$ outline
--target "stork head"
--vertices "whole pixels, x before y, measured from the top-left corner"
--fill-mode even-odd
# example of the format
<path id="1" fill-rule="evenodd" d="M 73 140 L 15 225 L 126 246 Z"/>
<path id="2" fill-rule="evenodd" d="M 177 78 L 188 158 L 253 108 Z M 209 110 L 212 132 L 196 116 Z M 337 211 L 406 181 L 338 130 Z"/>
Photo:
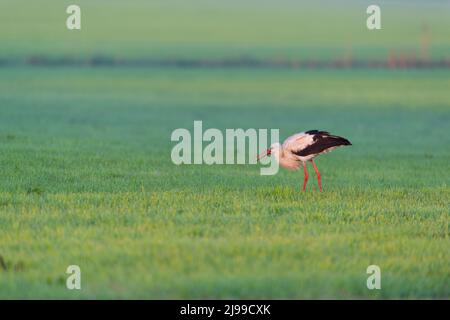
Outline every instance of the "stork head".
<path id="1" fill-rule="evenodd" d="M 270 156 L 275 150 L 275 152 L 278 151 L 281 146 L 279 143 L 275 143 L 271 145 L 270 148 L 266 149 L 267 150 L 261 153 L 262 154 L 257 155 L 257 160 L 259 160 L 267 156 Z"/>

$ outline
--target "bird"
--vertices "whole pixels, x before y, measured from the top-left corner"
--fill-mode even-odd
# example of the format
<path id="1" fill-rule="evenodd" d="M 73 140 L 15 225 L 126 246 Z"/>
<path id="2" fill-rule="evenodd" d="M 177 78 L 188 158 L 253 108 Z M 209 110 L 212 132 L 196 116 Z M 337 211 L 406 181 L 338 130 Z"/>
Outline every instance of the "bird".
<path id="1" fill-rule="evenodd" d="M 281 144 L 277 142 L 273 144 L 265 151 L 257 156 L 258 161 L 259 160 L 264 157 L 273 155 L 277 160 L 280 166 L 289 170 L 297 170 L 303 165 L 304 177 L 302 191 L 305 192 L 308 179 L 307 161 L 311 162 L 317 177 L 319 190 L 322 192 L 322 188 L 321 175 L 313 159 L 319 155 L 320 155 L 331 151 L 341 146 L 348 146 L 353 144 L 345 138 L 339 136 L 333 135 L 326 131 L 314 130 L 310 130 L 295 134 L 289 137 Z"/>

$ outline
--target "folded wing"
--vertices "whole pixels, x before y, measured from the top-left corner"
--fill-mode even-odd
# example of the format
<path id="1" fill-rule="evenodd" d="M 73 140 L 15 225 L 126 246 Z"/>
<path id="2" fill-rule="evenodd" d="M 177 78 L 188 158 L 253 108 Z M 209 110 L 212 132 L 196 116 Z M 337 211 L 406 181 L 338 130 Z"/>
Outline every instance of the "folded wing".
<path id="1" fill-rule="evenodd" d="M 310 156 L 317 155 L 328 152 L 340 146 L 347 145 L 351 145 L 350 141 L 342 137 L 331 135 L 329 132 L 316 130 L 310 130 L 292 136 L 287 139 L 283 144 L 283 148 L 300 157 L 306 157 Z"/>

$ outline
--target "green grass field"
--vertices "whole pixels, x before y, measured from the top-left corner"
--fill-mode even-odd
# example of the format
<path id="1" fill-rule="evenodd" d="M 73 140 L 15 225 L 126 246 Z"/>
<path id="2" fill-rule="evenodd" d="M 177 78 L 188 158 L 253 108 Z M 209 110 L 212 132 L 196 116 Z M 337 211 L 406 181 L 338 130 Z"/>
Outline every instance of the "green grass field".
<path id="1" fill-rule="evenodd" d="M 368 298 L 442 298 L 450 296 L 448 223 L 450 151 L 448 134 L 450 113 L 449 72 L 364 72 L 212 71 L 109 69 L 4 69 L 0 77 L 0 135 L 2 178 L 0 182 L 0 252 L 8 267 L 0 272 L 0 297 L 129 298 Z M 354 145 L 321 157 L 317 161 L 324 178 L 325 193 L 319 194 L 313 175 L 305 195 L 299 192 L 303 174 L 282 171 L 276 176 L 260 176 L 258 166 L 174 166 L 170 159 L 170 132 L 179 127 L 191 128 L 195 119 L 202 119 L 205 127 L 281 128 L 281 138 L 302 129 L 323 128 L 348 137 Z M 76 292 L 65 289 L 65 267 L 77 263 L 82 269 L 82 291 Z M 382 272 L 382 290 L 375 292 L 366 289 L 366 267 L 371 264 L 380 265 Z"/>
<path id="2" fill-rule="evenodd" d="M 449 204 L 450 140 L 450 70 L 354 70 L 208 69 L 73 67 L 34 67 L 23 65 L 0 67 L 0 298 L 162 298 L 379 298 L 450 298 Z M 319 6 L 303 6 L 294 1 L 283 0 L 283 6 L 274 6 L 268 2 L 230 2 L 212 5 L 200 0 L 191 6 L 179 1 L 107 1 L 79 1 L 83 9 L 83 31 L 75 34 L 64 29 L 67 2 L 41 1 L 35 3 L 7 0 L 0 4 L 0 59 L 23 60 L 35 55 L 89 57 L 100 55 L 130 58 L 222 58 L 242 56 L 278 58 L 332 58 L 346 53 L 349 47 L 360 57 L 384 57 L 390 49 L 415 51 L 419 49 L 421 24 L 426 21 L 432 33 L 432 58 L 450 57 L 448 5 L 421 6 L 415 1 L 407 15 L 400 5 L 385 4 L 383 31 L 376 34 L 365 31 L 365 4 L 328 11 Z M 307 129 L 323 129 L 348 138 L 354 144 L 318 158 L 316 162 L 323 175 L 324 193 L 318 192 L 313 169 L 306 194 L 300 192 L 304 174 L 281 171 L 276 176 L 260 176 L 259 165 L 173 165 L 170 158 L 172 130 L 179 128 L 193 129 L 193 120 L 202 120 L 204 128 L 280 128 L 280 139 Z M 74 264 L 82 267 L 82 291 L 66 289 L 66 267 Z M 366 268 L 373 263 L 381 267 L 382 290 L 368 290 Z"/>

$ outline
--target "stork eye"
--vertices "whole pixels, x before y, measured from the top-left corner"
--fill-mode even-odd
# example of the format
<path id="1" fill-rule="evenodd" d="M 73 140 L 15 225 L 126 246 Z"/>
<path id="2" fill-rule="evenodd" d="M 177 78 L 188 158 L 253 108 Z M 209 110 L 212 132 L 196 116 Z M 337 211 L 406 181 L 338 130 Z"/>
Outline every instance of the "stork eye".
<path id="1" fill-rule="evenodd" d="M 270 155 L 272 151 L 269 147 L 269 149 L 267 149 L 267 155 Z"/>

